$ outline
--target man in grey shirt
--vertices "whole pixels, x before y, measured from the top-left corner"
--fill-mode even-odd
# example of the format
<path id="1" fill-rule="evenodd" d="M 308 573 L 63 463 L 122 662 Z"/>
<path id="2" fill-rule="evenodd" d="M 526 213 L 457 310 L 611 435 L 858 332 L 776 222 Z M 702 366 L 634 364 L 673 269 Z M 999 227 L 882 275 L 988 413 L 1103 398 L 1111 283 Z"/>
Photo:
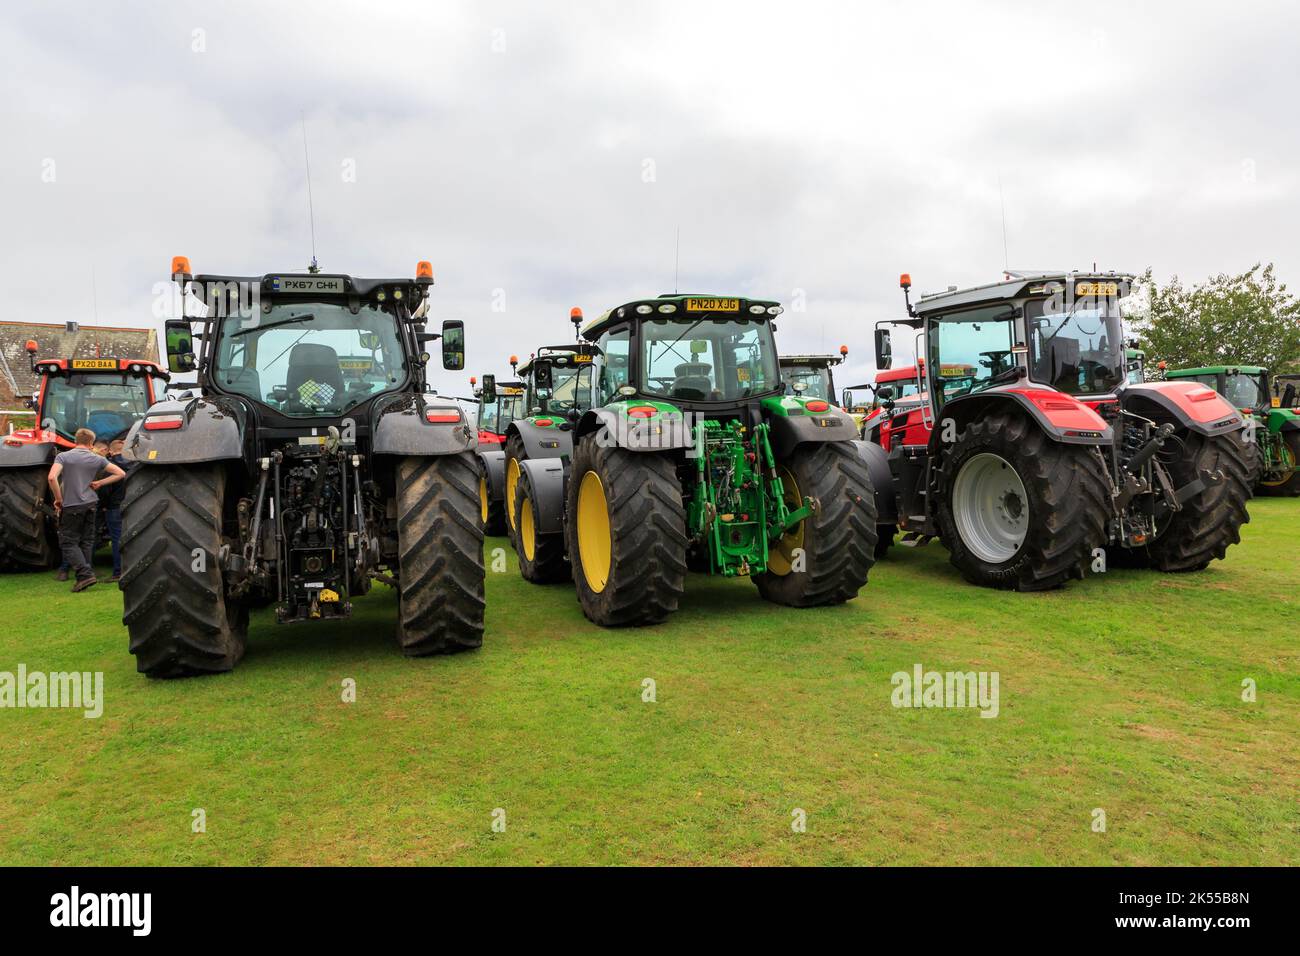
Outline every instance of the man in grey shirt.
<path id="1" fill-rule="evenodd" d="M 96 436 L 90 429 L 82 428 L 75 433 L 76 447 L 57 455 L 49 473 L 48 480 L 54 499 L 54 508 L 59 517 L 59 539 L 63 558 L 75 572 L 74 592 L 81 592 L 97 583 L 92 567 L 96 530 L 96 511 L 99 488 L 121 480 L 126 472 L 91 450 Z M 106 478 L 98 478 L 100 472 L 107 472 Z"/>

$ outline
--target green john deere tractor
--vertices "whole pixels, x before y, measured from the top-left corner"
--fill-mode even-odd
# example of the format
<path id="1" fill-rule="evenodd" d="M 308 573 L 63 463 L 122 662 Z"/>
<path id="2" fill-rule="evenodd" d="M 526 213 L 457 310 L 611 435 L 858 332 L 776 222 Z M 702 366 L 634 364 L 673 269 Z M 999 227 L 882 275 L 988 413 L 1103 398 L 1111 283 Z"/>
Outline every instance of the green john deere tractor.
<path id="1" fill-rule="evenodd" d="M 1213 366 L 1166 371 L 1166 379 L 1193 379 L 1214 389 L 1236 407 L 1249 415 L 1246 437 L 1256 450 L 1254 472 L 1256 493 L 1267 496 L 1300 496 L 1298 465 L 1300 461 L 1300 410 L 1297 406 L 1297 388 L 1293 382 L 1281 390 L 1275 389 L 1269 371 L 1261 366 Z"/>
<path id="2" fill-rule="evenodd" d="M 876 511 L 872 482 L 852 418 L 825 399 L 784 394 L 772 321 L 782 310 L 776 302 L 734 296 L 672 295 L 633 301 L 604 313 L 582 331 L 594 345 L 591 406 L 574 424 L 572 457 L 520 461 L 518 512 L 530 514 L 531 533 L 563 543 L 584 615 L 601 626 L 658 624 L 679 606 L 688 567 L 715 575 L 751 577 L 764 599 L 798 607 L 843 603 L 858 594 L 874 561 Z"/>
<path id="3" fill-rule="evenodd" d="M 507 429 L 505 447 L 506 529 L 517 555 L 522 577 L 537 584 L 569 580 L 572 573 L 561 536 L 537 534 L 532 506 L 520 493 L 519 480 L 524 460 L 567 459 L 572 455 L 574 428 L 591 406 L 591 375 L 596 349 L 591 343 L 579 342 L 573 344 L 539 347 L 517 372 L 525 387 L 524 415 L 513 420 Z M 583 318 L 581 309 L 574 307 L 569 314 L 577 335 Z"/>

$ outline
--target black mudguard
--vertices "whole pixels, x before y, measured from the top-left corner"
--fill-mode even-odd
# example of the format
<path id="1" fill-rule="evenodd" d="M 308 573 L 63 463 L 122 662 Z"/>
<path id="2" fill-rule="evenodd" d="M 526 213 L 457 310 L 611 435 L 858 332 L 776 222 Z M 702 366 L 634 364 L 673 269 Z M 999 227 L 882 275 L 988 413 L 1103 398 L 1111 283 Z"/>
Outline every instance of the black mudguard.
<path id="1" fill-rule="evenodd" d="M 425 420 L 423 407 L 415 395 L 407 395 L 377 411 L 372 447 L 375 455 L 420 456 L 450 455 L 477 448 L 477 435 L 466 421 L 462 411 L 460 423 L 430 423 Z"/>
<path id="2" fill-rule="evenodd" d="M 155 403 L 148 411 L 146 418 L 132 426 L 126 436 L 123 454 L 127 460 L 156 465 L 188 464 L 243 458 L 243 441 L 245 422 L 243 409 L 236 403 L 215 399 L 193 397 Z M 184 425 L 178 429 L 151 431 L 143 429 L 144 421 L 154 416 L 183 415 Z"/>
<path id="3" fill-rule="evenodd" d="M 603 441 L 609 441 L 612 445 L 632 451 L 660 452 L 691 448 L 693 444 L 692 432 L 682 417 L 667 422 L 657 418 L 644 420 L 628 419 L 609 409 L 595 409 L 588 412 L 580 419 L 575 432 L 575 440 L 591 433 L 604 433 Z"/>
<path id="4" fill-rule="evenodd" d="M 932 454 L 938 453 L 944 444 L 945 421 L 954 420 L 958 433 L 967 422 L 984 415 L 997 403 L 1010 403 L 1027 414 L 1043 431 L 1052 440 L 1065 444 L 1104 446 L 1113 443 L 1113 430 L 1108 424 L 1100 431 L 1089 430 L 1078 434 L 1068 434 L 1067 429 L 1054 423 L 1040 407 L 1018 392 L 992 390 L 971 395 L 957 397 L 946 402 L 934 427 L 929 442 L 929 448 Z"/>
<path id="5" fill-rule="evenodd" d="M 867 465 L 873 488 L 877 511 L 877 524 L 897 525 L 897 498 L 888 455 L 877 443 L 855 439 L 854 443 Z"/>
<path id="6" fill-rule="evenodd" d="M 769 438 L 773 452 L 778 461 L 788 457 L 800 444 L 859 440 L 859 434 L 856 424 L 850 415 L 836 408 L 824 414 L 810 414 L 785 416 L 773 415 L 767 419 L 770 427 Z"/>
<path id="7" fill-rule="evenodd" d="M 566 470 L 564 462 L 558 458 L 527 459 L 520 462 L 521 480 L 526 480 L 531 489 L 536 533 L 543 535 L 563 532 L 564 523 Z"/>
<path id="8" fill-rule="evenodd" d="M 59 450 L 58 446 L 51 442 L 42 442 L 12 446 L 0 444 L 0 468 L 18 468 L 39 466 L 52 463 Z"/>
<path id="9" fill-rule="evenodd" d="M 524 446 L 526 458 L 534 459 L 571 456 L 573 447 L 574 431 L 566 422 L 566 427 L 541 427 L 524 420 L 515 420 L 510 423 L 507 430 L 507 439 L 512 435 L 518 435 Z"/>
<path id="10" fill-rule="evenodd" d="M 505 452 L 500 450 L 491 450 L 497 446 L 480 446 L 477 452 L 487 483 L 489 500 L 495 503 L 503 500 L 505 481 L 504 473 L 505 467 Z"/>
<path id="11" fill-rule="evenodd" d="M 1171 418 L 1181 427 L 1205 436 L 1216 436 L 1240 430 L 1245 426 L 1244 417 L 1227 400 L 1218 395 L 1213 399 L 1220 412 L 1212 416 L 1212 420 L 1198 421 L 1171 395 L 1161 390 L 1162 382 L 1129 384 L 1119 391 L 1119 398 L 1123 409 L 1149 418 L 1162 413 Z"/>

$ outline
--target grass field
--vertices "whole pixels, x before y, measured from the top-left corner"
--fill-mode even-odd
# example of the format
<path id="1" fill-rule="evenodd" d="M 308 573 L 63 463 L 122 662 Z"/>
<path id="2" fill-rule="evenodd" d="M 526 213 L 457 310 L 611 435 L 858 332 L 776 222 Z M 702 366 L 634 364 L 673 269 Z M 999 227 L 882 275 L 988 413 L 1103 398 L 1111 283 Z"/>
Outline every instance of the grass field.
<path id="1" fill-rule="evenodd" d="M 285 628 L 255 614 L 245 662 L 231 675 L 175 682 L 152 682 L 137 674 L 120 619 L 120 593 L 108 585 L 77 596 L 45 574 L 0 577 L 0 671 L 103 670 L 106 704 L 98 721 L 69 710 L 0 709 L 0 864 L 1293 864 L 1300 861 L 1299 501 L 1256 500 L 1243 544 L 1199 576 L 1114 570 L 1047 595 L 1001 594 L 964 585 L 939 546 L 892 552 L 857 600 L 838 608 L 797 611 L 765 604 L 748 581 L 691 577 L 682 610 L 663 627 L 604 632 L 584 621 L 570 587 L 536 588 L 510 573 L 488 575 L 487 633 L 482 651 L 450 658 L 406 660 L 394 648 L 394 594 L 379 585 L 347 625 Z M 895 709 L 890 676 L 920 663 L 928 670 L 995 671 L 1000 675 L 1000 715 L 986 720 L 972 709 Z M 344 678 L 357 681 L 356 703 L 341 701 Z M 195 807 L 206 812 L 206 833 L 190 832 Z M 1256 703 L 1241 700 L 1244 678 L 1257 682 Z M 657 702 L 641 701 L 646 677 L 656 681 Z M 806 833 L 791 830 L 794 808 L 807 814 Z M 1095 808 L 1105 811 L 1106 832 L 1092 830 Z M 491 829 L 496 808 L 505 810 L 505 832 Z"/>

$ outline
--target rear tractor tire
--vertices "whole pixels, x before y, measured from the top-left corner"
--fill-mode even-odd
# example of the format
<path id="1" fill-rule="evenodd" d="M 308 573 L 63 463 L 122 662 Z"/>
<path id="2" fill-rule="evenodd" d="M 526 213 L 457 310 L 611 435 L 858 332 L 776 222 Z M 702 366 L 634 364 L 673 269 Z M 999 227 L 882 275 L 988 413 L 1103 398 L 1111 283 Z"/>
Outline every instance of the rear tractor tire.
<path id="1" fill-rule="evenodd" d="M 48 485 L 48 466 L 43 465 L 34 467 L 0 469 L 0 570 L 12 571 L 33 570 L 47 570 L 57 563 L 59 552 L 54 524 L 47 511 Z"/>
<path id="2" fill-rule="evenodd" d="M 1083 575 L 1097 549 L 1105 545 L 1110 490 L 1104 463 L 1093 447 L 1055 442 L 1021 413 L 1006 408 L 969 423 L 945 455 L 942 466 L 944 481 L 935 510 L 941 538 L 950 550 L 950 560 L 968 582 L 987 587 L 1031 591 L 1052 589 Z"/>
<path id="3" fill-rule="evenodd" d="M 517 433 L 507 437 L 505 448 L 503 501 L 506 520 L 506 532 L 511 541 L 512 546 L 518 551 L 518 543 L 515 535 L 517 523 L 515 504 L 518 480 L 521 472 L 519 462 L 527 458 L 522 440 Z"/>
<path id="4" fill-rule="evenodd" d="M 122 539 L 123 571 L 119 585 L 123 593 L 123 623 L 128 627 L 130 652 L 137 657 L 137 669 L 150 677 L 167 678 L 231 671 L 244 655 L 248 618 L 247 607 L 228 599 L 220 559 L 226 474 L 216 465 L 190 466 L 145 466 L 131 476 L 124 501 Z M 196 560 L 201 549 L 203 561 Z"/>
<path id="5" fill-rule="evenodd" d="M 515 513 L 517 524 L 515 536 L 518 562 L 521 574 L 524 579 L 533 583 L 544 584 L 569 580 L 573 574 L 566 553 L 563 532 L 538 534 L 533 489 L 526 472 L 522 472 L 516 487 Z"/>
<path id="6" fill-rule="evenodd" d="M 1212 560 L 1224 558 L 1228 547 L 1239 542 L 1241 525 L 1249 521 L 1247 502 L 1251 496 L 1249 450 L 1238 431 L 1212 437 L 1181 431 L 1165 446 L 1178 456 L 1172 459 L 1161 458 L 1176 489 L 1196 479 L 1201 471 L 1220 472 L 1224 478 L 1185 503 L 1181 510 L 1173 513 L 1145 549 L 1151 567 L 1164 572 L 1185 572 L 1203 570 Z"/>
<path id="7" fill-rule="evenodd" d="M 788 460 L 777 463 L 777 474 L 782 480 L 786 507 L 792 511 L 802 506 L 803 497 L 812 497 L 818 505 L 814 513 L 770 545 L 768 570 L 752 578 L 763 599 L 792 608 L 839 604 L 852 599 L 866 583 L 879 543 L 875 500 L 867 465 L 853 445 L 844 441 L 799 446 Z"/>
<path id="8" fill-rule="evenodd" d="M 677 608 L 684 589 L 686 566 L 686 515 L 675 465 L 669 457 L 653 452 L 634 452 L 615 447 L 602 447 L 591 434 L 580 439 L 574 453 L 568 489 L 565 530 L 576 591 L 585 616 L 600 626 L 639 626 L 660 623 Z"/>
<path id="9" fill-rule="evenodd" d="M 397 635 L 403 654 L 413 657 L 456 652 L 481 647 L 484 627 L 485 575 L 477 466 L 472 452 L 452 455 L 402 458 L 398 465 L 397 478 L 399 613 Z"/>

